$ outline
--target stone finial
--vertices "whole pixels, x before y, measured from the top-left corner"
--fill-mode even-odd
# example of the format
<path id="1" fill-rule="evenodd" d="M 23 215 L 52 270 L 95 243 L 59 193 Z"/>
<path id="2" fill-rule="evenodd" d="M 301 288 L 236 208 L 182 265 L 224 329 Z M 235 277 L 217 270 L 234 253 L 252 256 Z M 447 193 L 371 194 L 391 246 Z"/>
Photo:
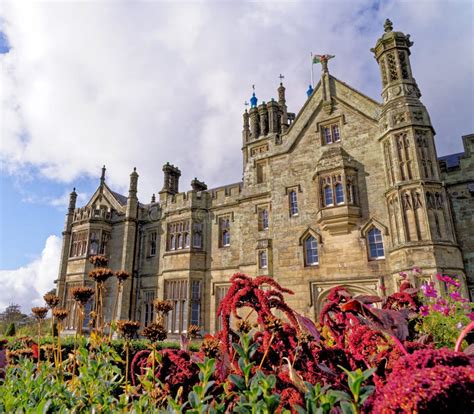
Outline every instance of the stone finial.
<path id="1" fill-rule="evenodd" d="M 151 199 L 151 203 L 155 203 L 156 201 L 156 197 L 155 193 L 153 193 Z"/>
<path id="2" fill-rule="evenodd" d="M 384 26 L 384 30 L 387 34 L 387 32 L 391 32 L 393 29 L 393 24 L 391 20 L 387 18 L 385 21 Z"/>
<path id="3" fill-rule="evenodd" d="M 101 185 L 105 183 L 105 177 L 106 169 L 105 165 L 103 165 L 101 175 L 100 181 Z"/>

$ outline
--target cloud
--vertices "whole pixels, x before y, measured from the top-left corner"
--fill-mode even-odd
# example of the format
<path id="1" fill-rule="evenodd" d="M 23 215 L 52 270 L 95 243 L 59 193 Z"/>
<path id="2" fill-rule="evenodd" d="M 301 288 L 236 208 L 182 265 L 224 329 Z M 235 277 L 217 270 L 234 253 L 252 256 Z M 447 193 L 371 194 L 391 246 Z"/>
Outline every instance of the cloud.
<path id="1" fill-rule="evenodd" d="M 45 305 L 42 297 L 45 293 L 55 287 L 54 281 L 58 276 L 59 265 L 61 246 L 61 240 L 58 236 L 51 235 L 47 239 L 43 250 L 41 256 L 27 265 L 17 269 L 11 270 L 0 270 L 0 279 L 2 283 L 2 288 L 0 291 L 0 310 L 5 309 L 10 303 L 15 303 L 20 305 L 24 313 L 30 313 L 31 307 Z"/>
<path id="2" fill-rule="evenodd" d="M 107 165 L 108 182 L 116 189 L 127 191 L 129 173 L 135 165 L 140 175 L 139 195 L 145 201 L 162 187 L 161 165 L 169 160 L 183 171 L 181 190 L 187 190 L 194 175 L 213 186 L 238 181 L 241 177 L 241 137 L 243 104 L 250 96 L 252 84 L 256 84 L 258 98 L 266 101 L 275 96 L 280 73 L 284 73 L 290 111 L 298 112 L 304 102 L 310 77 L 309 52 L 336 54 L 329 67 L 332 74 L 378 100 L 380 91 L 379 71 L 370 51 L 381 34 L 384 19 L 389 15 L 396 29 L 411 33 L 415 44 L 412 50 L 413 69 L 436 130 L 439 153 L 443 154 L 461 150 L 460 135 L 472 132 L 473 83 L 472 6 L 471 2 L 417 2 L 361 0 L 357 2 L 338 1 L 324 2 L 182 2 L 108 3 L 102 2 L 4 2 L 1 25 L 11 47 L 10 52 L 1 56 L 0 86 L 1 126 L 0 160 L 10 175 L 31 166 L 43 176 L 58 182 L 70 183 L 82 176 L 99 176 L 102 163 Z"/>

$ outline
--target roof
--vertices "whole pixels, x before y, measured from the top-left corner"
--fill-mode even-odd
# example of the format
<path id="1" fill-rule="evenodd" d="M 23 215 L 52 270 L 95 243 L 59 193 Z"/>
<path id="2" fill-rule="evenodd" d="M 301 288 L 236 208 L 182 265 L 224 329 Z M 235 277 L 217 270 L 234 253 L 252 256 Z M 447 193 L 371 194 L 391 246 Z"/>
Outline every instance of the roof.
<path id="1" fill-rule="evenodd" d="M 127 203 L 127 197 L 123 195 L 118 193 L 111 190 L 110 191 L 111 193 L 121 205 L 126 205 Z"/>
<path id="2" fill-rule="evenodd" d="M 438 158 L 438 161 L 442 161 L 446 163 L 446 167 L 450 169 L 450 168 L 454 168 L 459 167 L 460 163 L 460 159 L 464 154 L 464 152 L 460 153 L 452 154 L 444 156 Z"/>

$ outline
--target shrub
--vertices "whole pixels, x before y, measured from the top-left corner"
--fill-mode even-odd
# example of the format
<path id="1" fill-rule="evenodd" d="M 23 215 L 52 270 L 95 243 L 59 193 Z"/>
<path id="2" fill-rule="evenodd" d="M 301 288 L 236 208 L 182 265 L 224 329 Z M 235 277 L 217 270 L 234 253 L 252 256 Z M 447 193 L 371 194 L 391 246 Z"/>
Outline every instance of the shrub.
<path id="1" fill-rule="evenodd" d="M 5 332 L 5 336 L 10 337 L 14 337 L 16 334 L 16 328 L 15 323 L 11 322 L 8 326 Z"/>

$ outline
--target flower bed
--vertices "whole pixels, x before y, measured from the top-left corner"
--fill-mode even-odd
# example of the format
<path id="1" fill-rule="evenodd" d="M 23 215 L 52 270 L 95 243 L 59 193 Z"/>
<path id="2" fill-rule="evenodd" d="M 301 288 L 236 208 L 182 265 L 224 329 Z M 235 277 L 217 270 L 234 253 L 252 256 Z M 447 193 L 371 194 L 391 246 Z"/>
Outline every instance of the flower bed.
<path id="1" fill-rule="evenodd" d="M 332 290 L 317 323 L 293 311 L 285 302 L 285 295 L 293 294 L 268 277 L 251 278 L 237 273 L 231 279 L 232 284 L 218 311 L 224 329 L 215 335 L 205 335 L 198 350 L 190 348 L 189 339 L 183 337 L 179 349 L 163 349 L 164 332 L 159 322 L 143 332 L 153 340 L 131 341 L 127 326 L 138 329 L 137 323 L 124 321 L 118 324 L 126 339 L 122 341 L 113 341 L 99 331 L 86 338 L 69 339 L 61 345 L 62 359 L 48 359 L 45 346 L 40 356 L 10 343 L 13 355 L 0 391 L 0 412 L 24 411 L 53 412 L 72 410 L 79 412 L 169 412 L 222 413 L 226 412 L 297 413 L 429 413 L 444 412 L 471 413 L 474 399 L 474 376 L 472 350 L 465 337 L 472 328 L 472 305 L 461 296 L 455 279 L 438 276 L 448 287 L 446 295 L 440 296 L 430 284 L 419 290 L 404 281 L 399 292 L 384 298 L 373 296 L 353 296 L 342 286 Z M 164 312 L 163 301 L 156 304 Z M 192 328 L 193 335 L 197 335 L 197 327 Z"/>

